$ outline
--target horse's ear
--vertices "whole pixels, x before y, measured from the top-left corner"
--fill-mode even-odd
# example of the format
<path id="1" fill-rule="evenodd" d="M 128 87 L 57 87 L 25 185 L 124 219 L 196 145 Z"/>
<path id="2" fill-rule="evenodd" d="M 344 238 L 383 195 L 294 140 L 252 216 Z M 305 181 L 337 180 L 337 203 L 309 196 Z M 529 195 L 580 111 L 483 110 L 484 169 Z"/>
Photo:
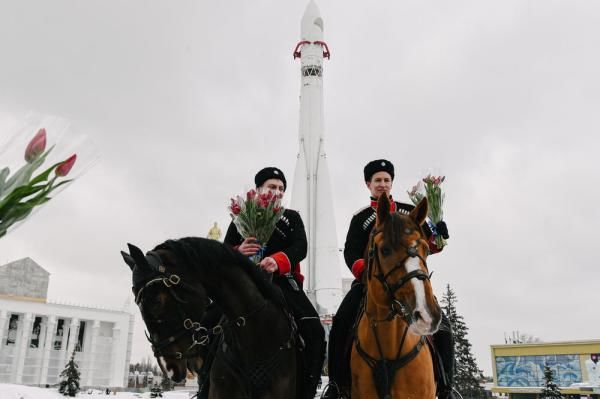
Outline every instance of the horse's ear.
<path id="1" fill-rule="evenodd" d="M 133 259 L 134 263 L 141 269 L 146 269 L 148 268 L 148 264 L 146 259 L 143 253 L 139 248 L 132 244 L 128 243 L 128 246 L 130 254 Z"/>
<path id="2" fill-rule="evenodd" d="M 121 251 L 121 254 L 125 262 L 130 268 L 133 272 L 133 270 L 135 266 L 135 262 L 133 258 L 127 253 L 123 251 Z"/>
<path id="3" fill-rule="evenodd" d="M 382 225 L 390 216 L 390 210 L 391 206 L 389 198 L 386 193 L 382 193 L 378 199 L 377 212 L 376 226 Z"/>
<path id="4" fill-rule="evenodd" d="M 423 198 L 410 213 L 409 217 L 419 226 L 420 226 L 424 223 L 428 213 L 428 202 L 427 197 L 423 197 Z"/>

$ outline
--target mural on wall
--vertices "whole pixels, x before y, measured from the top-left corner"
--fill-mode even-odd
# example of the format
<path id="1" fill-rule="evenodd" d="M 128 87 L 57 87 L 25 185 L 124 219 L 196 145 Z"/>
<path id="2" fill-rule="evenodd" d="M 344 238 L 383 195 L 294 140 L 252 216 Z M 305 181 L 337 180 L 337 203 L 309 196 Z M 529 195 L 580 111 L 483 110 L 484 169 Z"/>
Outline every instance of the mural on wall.
<path id="1" fill-rule="evenodd" d="M 567 387 L 574 383 L 578 383 L 582 382 L 582 374 L 578 354 L 573 355 L 553 355 L 531 356 L 512 356 L 496 357 L 496 366 L 498 382 L 498 386 L 511 387 L 539 387 L 544 385 L 544 368 L 546 364 L 554 371 L 554 381 L 558 386 Z"/>

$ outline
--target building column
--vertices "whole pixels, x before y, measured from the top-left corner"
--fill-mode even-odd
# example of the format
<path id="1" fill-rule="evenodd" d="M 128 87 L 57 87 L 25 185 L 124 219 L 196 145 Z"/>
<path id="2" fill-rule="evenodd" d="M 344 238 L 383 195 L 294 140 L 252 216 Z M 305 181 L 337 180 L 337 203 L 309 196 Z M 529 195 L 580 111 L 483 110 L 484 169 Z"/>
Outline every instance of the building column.
<path id="1" fill-rule="evenodd" d="M 22 328 L 20 339 L 18 343 L 17 360 L 15 371 L 15 383 L 19 384 L 22 383 L 22 379 L 25 360 L 28 351 L 29 343 L 31 337 L 33 316 L 32 317 L 32 313 L 26 313 L 23 322 L 21 326 Z"/>
<path id="2" fill-rule="evenodd" d="M 50 354 L 53 347 L 53 341 L 54 333 L 56 329 L 56 324 L 57 320 L 56 316 L 48 316 L 47 324 L 44 341 L 43 342 L 43 355 L 41 367 L 40 380 L 40 385 L 45 386 L 47 383 L 48 370 Z"/>
<path id="3" fill-rule="evenodd" d="M 96 347 L 97 338 L 99 334 L 100 322 L 99 320 L 94 320 L 92 328 L 92 334 L 89 349 L 90 356 L 89 359 L 89 366 L 87 380 L 87 386 L 93 386 L 93 380 L 96 355 L 97 352 Z"/>
<path id="4" fill-rule="evenodd" d="M 124 388 L 128 386 L 129 374 L 129 366 L 131 359 L 132 346 L 134 326 L 135 318 L 133 313 L 130 313 L 129 320 L 128 334 L 127 343 L 127 353 L 124 366 L 125 372 L 125 378 L 123 383 Z"/>
<path id="5" fill-rule="evenodd" d="M 0 345 L 2 345 L 3 344 L 4 334 L 7 329 L 8 311 L 6 310 L 0 310 Z"/>
<path id="6" fill-rule="evenodd" d="M 67 356 L 70 358 L 75 348 L 76 344 L 78 340 L 78 335 L 80 320 L 74 317 L 71 321 L 69 329 L 69 334 L 68 336 L 69 338 L 67 350 Z"/>
<path id="7" fill-rule="evenodd" d="M 120 329 L 116 324 L 113 328 L 111 357 L 109 375 L 109 384 L 113 387 L 117 387 L 122 383 L 121 378 L 121 374 L 118 369 L 119 369 L 117 359 L 118 361 L 118 356 L 120 336 Z M 119 377 L 117 378 L 115 377 L 115 373 Z"/>

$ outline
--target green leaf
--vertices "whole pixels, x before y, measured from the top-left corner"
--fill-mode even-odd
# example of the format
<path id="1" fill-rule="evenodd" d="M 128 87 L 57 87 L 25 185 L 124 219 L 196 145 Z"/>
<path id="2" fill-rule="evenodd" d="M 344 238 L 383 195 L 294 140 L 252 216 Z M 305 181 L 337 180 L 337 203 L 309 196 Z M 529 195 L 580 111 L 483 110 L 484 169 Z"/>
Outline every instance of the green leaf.
<path id="1" fill-rule="evenodd" d="M 25 186 L 22 186 L 16 189 L 10 194 L 0 202 L 0 219 L 2 219 L 7 212 L 14 206 L 22 200 L 35 194 L 45 190 L 47 187 L 47 185 L 42 185 L 34 186 L 29 185 Z"/>
<path id="2" fill-rule="evenodd" d="M 36 184 L 43 181 L 47 181 L 50 174 L 57 166 L 63 163 L 62 161 L 56 163 L 48 168 L 43 172 L 35 177 L 30 183 L 32 184 Z"/>

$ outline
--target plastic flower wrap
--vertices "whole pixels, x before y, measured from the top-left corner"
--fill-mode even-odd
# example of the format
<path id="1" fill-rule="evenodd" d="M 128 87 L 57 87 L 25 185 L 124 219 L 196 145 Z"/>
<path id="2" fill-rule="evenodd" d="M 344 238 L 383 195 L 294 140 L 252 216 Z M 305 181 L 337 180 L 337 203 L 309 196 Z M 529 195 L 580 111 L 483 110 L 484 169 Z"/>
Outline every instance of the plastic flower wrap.
<path id="1" fill-rule="evenodd" d="M 261 251 L 252 257 L 253 263 L 259 263 L 262 258 L 266 245 L 284 211 L 282 204 L 282 195 L 273 194 L 271 191 L 259 192 L 253 189 L 246 193 L 245 197 L 239 196 L 231 198 L 231 202 L 228 208 L 232 220 L 238 231 L 243 238 L 254 237 L 262 247 Z"/>
<path id="2" fill-rule="evenodd" d="M 47 148 L 47 142 L 55 142 L 64 134 L 68 127 L 67 122 L 59 118 L 40 116 L 30 116 L 23 125 L 17 128 L 13 135 L 4 146 L 0 147 L 0 237 L 4 236 L 22 222 L 64 188 L 72 179 L 66 179 L 77 161 L 77 156 L 74 152 L 67 156 L 54 145 Z M 74 150 L 72 143 L 62 146 L 71 151 Z"/>
<path id="3" fill-rule="evenodd" d="M 409 197 L 414 204 L 417 204 L 426 196 L 428 200 L 428 223 L 430 228 L 435 235 L 435 243 L 438 248 L 443 248 L 447 243 L 443 237 L 436 232 L 436 225 L 443 220 L 443 204 L 445 195 L 441 188 L 441 183 L 445 181 L 445 176 L 435 176 L 429 175 L 424 178 L 408 192 Z"/>

